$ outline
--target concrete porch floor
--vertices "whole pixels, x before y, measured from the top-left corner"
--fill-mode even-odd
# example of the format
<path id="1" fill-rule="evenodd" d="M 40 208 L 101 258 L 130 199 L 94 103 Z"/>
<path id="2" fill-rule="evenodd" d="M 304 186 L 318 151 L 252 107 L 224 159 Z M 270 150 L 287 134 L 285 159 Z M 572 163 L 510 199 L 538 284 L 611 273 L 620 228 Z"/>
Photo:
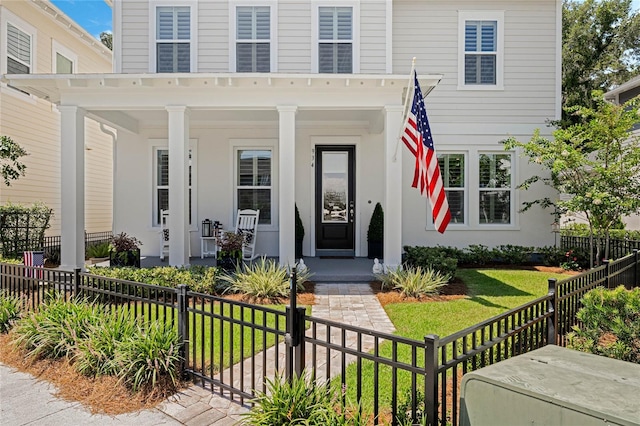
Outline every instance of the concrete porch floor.
<path id="1" fill-rule="evenodd" d="M 372 272 L 373 260 L 363 257 L 358 257 L 351 259 L 324 259 L 317 257 L 305 257 L 303 260 L 313 274 L 311 281 L 319 283 L 325 283 L 329 282 L 336 283 L 340 282 L 359 283 L 367 283 L 371 281 L 375 278 Z M 166 258 L 165 261 L 161 261 L 159 257 L 147 256 L 141 257 L 141 267 L 146 268 L 157 266 L 168 266 L 169 263 Z M 216 259 L 212 257 L 207 257 L 203 259 L 199 257 L 192 257 L 189 262 L 193 265 L 197 265 L 216 266 Z"/>

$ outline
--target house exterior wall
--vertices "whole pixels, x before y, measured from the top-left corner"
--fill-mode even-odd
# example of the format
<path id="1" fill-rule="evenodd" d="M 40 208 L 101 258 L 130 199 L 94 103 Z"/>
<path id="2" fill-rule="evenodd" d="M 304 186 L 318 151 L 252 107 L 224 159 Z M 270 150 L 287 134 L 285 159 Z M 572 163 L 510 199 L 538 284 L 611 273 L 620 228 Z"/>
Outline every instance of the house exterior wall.
<path id="1" fill-rule="evenodd" d="M 272 42 L 277 43 L 277 71 L 285 73 L 310 73 L 312 66 L 311 54 L 312 48 L 312 8 L 322 5 L 340 4 L 328 2 L 312 2 L 301 0 L 283 0 L 274 3 L 277 15 L 277 32 Z M 230 12 L 235 5 L 253 5 L 253 3 L 233 1 L 210 1 L 190 2 L 186 0 L 172 3 L 170 5 L 189 4 L 193 5 L 197 13 L 197 48 L 197 64 L 195 72 L 228 72 L 230 57 Z M 121 10 L 122 32 L 122 73 L 155 72 L 150 53 L 154 46 L 153 36 L 150 31 L 151 19 L 156 19 L 150 12 L 155 5 L 170 4 L 151 0 L 120 0 L 121 6 L 115 10 Z M 359 4 L 359 15 L 362 23 L 359 30 L 360 44 L 360 73 L 384 73 L 386 69 L 386 33 L 384 29 L 387 23 L 386 8 L 386 0 L 369 0 Z M 356 4 L 352 1 L 348 4 Z"/>
<path id="2" fill-rule="evenodd" d="M 29 155 L 21 160 L 27 167 L 25 176 L 13 182 L 10 187 L 0 186 L 0 203 L 19 203 L 28 205 L 40 200 L 55 211 L 48 235 L 60 235 L 60 115 L 55 106 L 49 102 L 20 92 L 2 83 L 0 87 L 0 134 L 8 136 L 25 148 Z M 111 68 L 111 55 L 100 43 L 82 30 L 72 29 L 55 20 L 53 16 L 31 2 L 0 0 L 0 45 L 7 34 L 7 22 L 17 25 L 27 25 L 35 30 L 33 41 L 32 73 L 55 73 L 55 55 L 58 51 L 74 60 L 74 73 L 86 73 L 109 72 Z M 100 131 L 98 122 L 86 119 L 86 182 L 85 186 L 86 200 L 86 231 L 93 232 L 112 230 L 112 138 Z M 0 73 L 6 73 L 6 46 L 0 59 Z M 78 38 L 82 31 L 86 40 L 94 40 L 95 45 Z M 56 10 L 54 5 L 49 5 L 50 10 Z"/>
<path id="3" fill-rule="evenodd" d="M 512 201 L 510 224 L 481 224 L 479 208 L 478 157 L 481 153 L 498 154 L 505 152 L 499 142 L 510 135 L 526 141 L 537 127 L 548 137 L 547 120 L 557 118 L 559 111 L 560 58 L 559 53 L 561 1 L 553 0 L 511 2 L 504 0 L 470 1 L 376 0 L 344 3 L 358 6 L 359 74 L 408 74 L 413 56 L 419 74 L 437 73 L 445 75 L 439 84 L 425 99 L 437 151 L 441 154 L 463 154 L 465 159 L 465 223 L 452 223 L 442 236 L 432 227 L 427 200 L 411 187 L 414 159 L 406 149 L 400 147 L 403 164 L 402 240 L 405 245 L 451 245 L 456 246 L 513 244 L 541 246 L 554 244 L 551 230 L 552 214 L 535 207 L 527 213 L 518 213 L 523 202 L 557 195 L 541 186 L 527 192 L 516 190 L 514 186 L 540 171 L 512 152 Z M 370 217 L 376 202 L 381 201 L 385 210 L 398 207 L 384 205 L 384 157 L 384 132 L 371 130 L 366 126 L 320 120 L 316 123 L 300 123 L 296 129 L 296 200 L 305 228 L 304 254 L 312 254 L 314 201 L 313 148 L 318 141 L 356 140 L 357 185 L 356 246 L 357 255 L 366 255 L 366 233 Z M 278 139 L 278 126 L 275 120 L 264 128 L 239 124 L 220 127 L 191 124 L 190 138 L 197 141 L 197 222 L 207 218 L 222 221 L 227 228 L 233 227 L 233 167 L 232 140 Z M 149 140 L 167 138 L 166 125 L 143 125 L 138 136 L 119 136 L 116 161 L 119 168 L 115 190 L 117 206 L 129 206 L 116 212 L 115 229 L 137 234 L 145 242 L 143 253 L 154 254 L 157 246 L 157 230 L 152 225 L 152 199 L 133 195 L 150 192 L 152 167 Z M 501 16 L 500 84 L 493 88 L 465 87 L 459 76 L 463 63 L 460 40 L 464 33 L 464 17 L 482 16 L 487 13 Z M 301 0 L 277 1 L 277 33 L 272 42 L 277 44 L 277 73 L 313 73 L 313 8 L 324 3 Z M 230 69 L 230 7 L 241 2 L 237 1 L 197 2 L 197 72 L 227 73 Z M 149 54 L 152 44 L 149 27 L 150 0 L 115 0 L 122 13 L 122 73 L 145 73 L 153 70 Z M 257 253 L 278 255 L 278 225 L 260 232 L 257 245 Z M 192 252 L 197 254 L 199 247 L 199 222 L 191 233 Z M 338 107 L 342 101 L 337 97 L 334 104 Z"/>

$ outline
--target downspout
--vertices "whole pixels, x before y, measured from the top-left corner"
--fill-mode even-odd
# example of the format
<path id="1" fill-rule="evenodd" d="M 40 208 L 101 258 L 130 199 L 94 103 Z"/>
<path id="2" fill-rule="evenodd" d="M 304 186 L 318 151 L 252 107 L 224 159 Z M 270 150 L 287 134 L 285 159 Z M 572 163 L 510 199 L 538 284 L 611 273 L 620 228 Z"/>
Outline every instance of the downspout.
<path id="1" fill-rule="evenodd" d="M 112 227 L 112 233 L 115 229 L 115 221 L 116 203 L 115 190 L 116 186 L 117 166 L 116 156 L 117 154 L 117 135 L 115 131 L 107 128 L 104 123 L 100 123 L 100 130 L 107 135 L 111 136 L 112 140 Z"/>

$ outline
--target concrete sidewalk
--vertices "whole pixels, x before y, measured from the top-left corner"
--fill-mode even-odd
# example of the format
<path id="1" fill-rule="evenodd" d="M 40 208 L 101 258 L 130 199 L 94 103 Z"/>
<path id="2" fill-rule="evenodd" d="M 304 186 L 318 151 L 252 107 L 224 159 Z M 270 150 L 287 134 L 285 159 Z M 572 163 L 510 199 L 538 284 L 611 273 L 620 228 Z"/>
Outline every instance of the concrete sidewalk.
<path id="1" fill-rule="evenodd" d="M 48 425 L 54 426 L 65 425 L 134 425 L 138 426 L 167 425 L 180 425 L 181 423 L 156 409 L 142 411 L 137 413 L 113 416 L 97 414 L 92 414 L 78 402 L 72 402 L 64 401 L 54 396 L 55 387 L 47 382 L 38 380 L 30 375 L 0 364 L 0 424 L 4 426 L 33 425 L 43 426 Z"/>

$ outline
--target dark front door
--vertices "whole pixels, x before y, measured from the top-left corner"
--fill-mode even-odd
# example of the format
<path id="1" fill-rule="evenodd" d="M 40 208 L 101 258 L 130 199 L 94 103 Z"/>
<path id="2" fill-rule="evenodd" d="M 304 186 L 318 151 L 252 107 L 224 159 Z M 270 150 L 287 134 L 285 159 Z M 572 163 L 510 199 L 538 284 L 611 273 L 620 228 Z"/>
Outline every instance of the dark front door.
<path id="1" fill-rule="evenodd" d="M 355 150 L 354 146 L 316 146 L 316 255 L 321 256 L 354 256 L 355 252 L 354 220 L 355 216 L 355 183 L 354 174 Z"/>

